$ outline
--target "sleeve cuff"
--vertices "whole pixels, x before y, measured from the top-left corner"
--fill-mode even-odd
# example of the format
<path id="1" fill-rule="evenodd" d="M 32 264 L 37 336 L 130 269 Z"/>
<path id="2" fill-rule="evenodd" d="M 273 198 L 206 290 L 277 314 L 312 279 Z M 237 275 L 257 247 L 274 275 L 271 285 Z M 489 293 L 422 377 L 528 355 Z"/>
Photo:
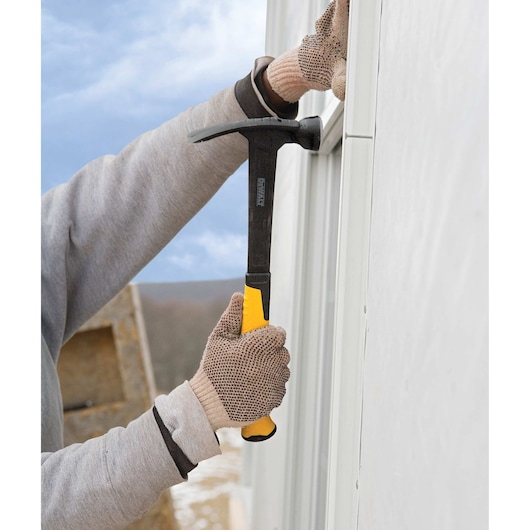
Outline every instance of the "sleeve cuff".
<path id="1" fill-rule="evenodd" d="M 219 442 L 199 401 L 187 381 L 174 389 L 170 394 L 158 396 L 155 400 L 155 406 L 160 418 L 167 429 L 173 441 L 183 453 L 185 457 L 193 467 L 201 461 L 212 457 L 221 454 Z"/>
<path id="2" fill-rule="evenodd" d="M 190 461 L 179 446 L 173 441 L 171 434 L 163 422 L 155 405 L 153 408 L 153 412 L 155 419 L 163 438 L 167 448 L 174 462 L 178 469 L 180 474 L 184 480 L 187 480 L 189 472 L 199 465 Z"/>
<path id="3" fill-rule="evenodd" d="M 262 73 L 275 58 L 267 56 L 256 59 L 253 70 L 247 76 L 236 83 L 235 88 L 236 99 L 248 118 L 258 118 L 272 116 L 287 119 L 295 119 L 298 113 L 298 102 L 293 103 L 288 107 L 287 111 L 282 112 L 275 108 L 268 99 L 261 80 Z"/>

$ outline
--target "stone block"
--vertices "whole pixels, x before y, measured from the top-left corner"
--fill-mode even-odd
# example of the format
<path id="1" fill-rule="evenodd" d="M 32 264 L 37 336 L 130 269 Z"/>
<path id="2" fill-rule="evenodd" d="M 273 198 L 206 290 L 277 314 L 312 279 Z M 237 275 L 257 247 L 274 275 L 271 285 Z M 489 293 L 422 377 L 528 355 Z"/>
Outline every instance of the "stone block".
<path id="1" fill-rule="evenodd" d="M 83 326 L 63 347 L 58 364 L 64 407 L 64 437 L 66 445 L 83 441 L 103 434 L 113 427 L 126 425 L 151 407 L 156 393 L 151 362 L 137 287 L 131 283 Z M 130 530 L 178 530 L 170 492 L 166 491 L 145 517 L 129 526 Z"/>

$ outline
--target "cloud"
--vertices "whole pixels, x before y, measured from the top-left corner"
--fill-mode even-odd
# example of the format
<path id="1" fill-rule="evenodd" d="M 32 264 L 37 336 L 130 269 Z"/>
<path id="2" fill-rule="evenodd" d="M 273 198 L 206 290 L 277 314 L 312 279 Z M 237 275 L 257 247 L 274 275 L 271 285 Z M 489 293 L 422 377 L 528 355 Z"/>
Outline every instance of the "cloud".
<path id="1" fill-rule="evenodd" d="M 192 91 L 204 91 L 205 85 L 228 86 L 251 70 L 254 57 L 264 54 L 266 0 L 211 0 L 195 1 L 127 0 L 123 2 L 95 2 L 100 7 L 84 17 L 55 12 L 44 5 L 42 15 L 42 34 L 43 104 L 60 111 L 66 105 L 85 106 L 98 104 L 115 113 L 149 113 L 151 105 L 174 101 L 179 95 Z"/>
<path id="2" fill-rule="evenodd" d="M 189 277 L 200 278 L 224 278 L 240 276 L 244 275 L 246 270 L 247 246 L 247 236 L 229 232 L 214 232 L 210 230 L 206 230 L 195 236 L 190 235 L 177 237 L 171 245 L 170 254 L 167 259 Z"/>
<path id="3" fill-rule="evenodd" d="M 197 239 L 198 245 L 203 248 L 212 259 L 222 264 L 226 264 L 239 263 L 243 262 L 246 255 L 246 238 L 241 235 L 228 233 L 224 234 L 218 234 L 208 231 L 200 235 Z"/>

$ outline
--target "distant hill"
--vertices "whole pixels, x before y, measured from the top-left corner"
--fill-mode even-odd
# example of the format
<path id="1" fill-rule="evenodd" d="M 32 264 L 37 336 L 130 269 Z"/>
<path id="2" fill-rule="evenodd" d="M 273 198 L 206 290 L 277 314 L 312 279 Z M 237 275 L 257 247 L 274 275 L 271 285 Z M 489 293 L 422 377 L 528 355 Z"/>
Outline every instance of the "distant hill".
<path id="1" fill-rule="evenodd" d="M 217 280 L 197 282 L 141 283 L 137 284 L 156 383 L 158 391 L 168 393 L 176 386 L 194 375 L 199 365 L 208 337 L 226 308 L 233 292 L 244 292 L 244 278 L 226 280 Z"/>
<path id="2" fill-rule="evenodd" d="M 147 296 L 154 300 L 163 301 L 174 299 L 183 300 L 208 301 L 222 297 L 226 297 L 227 303 L 234 292 L 243 292 L 244 286 L 244 278 L 237 278 L 233 279 L 184 282 L 163 282 L 141 283 L 137 284 L 141 296 Z"/>

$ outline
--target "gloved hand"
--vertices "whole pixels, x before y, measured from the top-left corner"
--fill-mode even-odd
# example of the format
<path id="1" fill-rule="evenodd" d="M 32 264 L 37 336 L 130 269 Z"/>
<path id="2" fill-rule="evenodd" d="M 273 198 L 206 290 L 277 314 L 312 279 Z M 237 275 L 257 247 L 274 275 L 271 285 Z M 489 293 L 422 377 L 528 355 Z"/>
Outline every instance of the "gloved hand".
<path id="1" fill-rule="evenodd" d="M 205 411 L 214 430 L 223 427 L 242 427 L 268 415 L 272 409 L 279 406 L 285 394 L 285 385 L 291 375 L 288 366 L 290 358 L 288 351 L 284 346 L 286 335 L 282 327 L 268 326 L 241 335 L 243 296 L 240 292 L 232 296 L 230 303 L 209 338 L 198 370 L 189 383 Z"/>
<path id="2" fill-rule="evenodd" d="M 266 75 L 273 91 L 286 101 L 293 104 L 306 92 L 311 89 L 322 91 L 331 88 L 338 99 L 344 100 L 345 96 L 347 45 L 348 32 L 349 0 L 333 0 L 328 6 L 324 13 L 316 22 L 316 34 L 307 36 L 303 40 L 300 46 L 283 54 L 272 62 L 267 69 Z"/>

